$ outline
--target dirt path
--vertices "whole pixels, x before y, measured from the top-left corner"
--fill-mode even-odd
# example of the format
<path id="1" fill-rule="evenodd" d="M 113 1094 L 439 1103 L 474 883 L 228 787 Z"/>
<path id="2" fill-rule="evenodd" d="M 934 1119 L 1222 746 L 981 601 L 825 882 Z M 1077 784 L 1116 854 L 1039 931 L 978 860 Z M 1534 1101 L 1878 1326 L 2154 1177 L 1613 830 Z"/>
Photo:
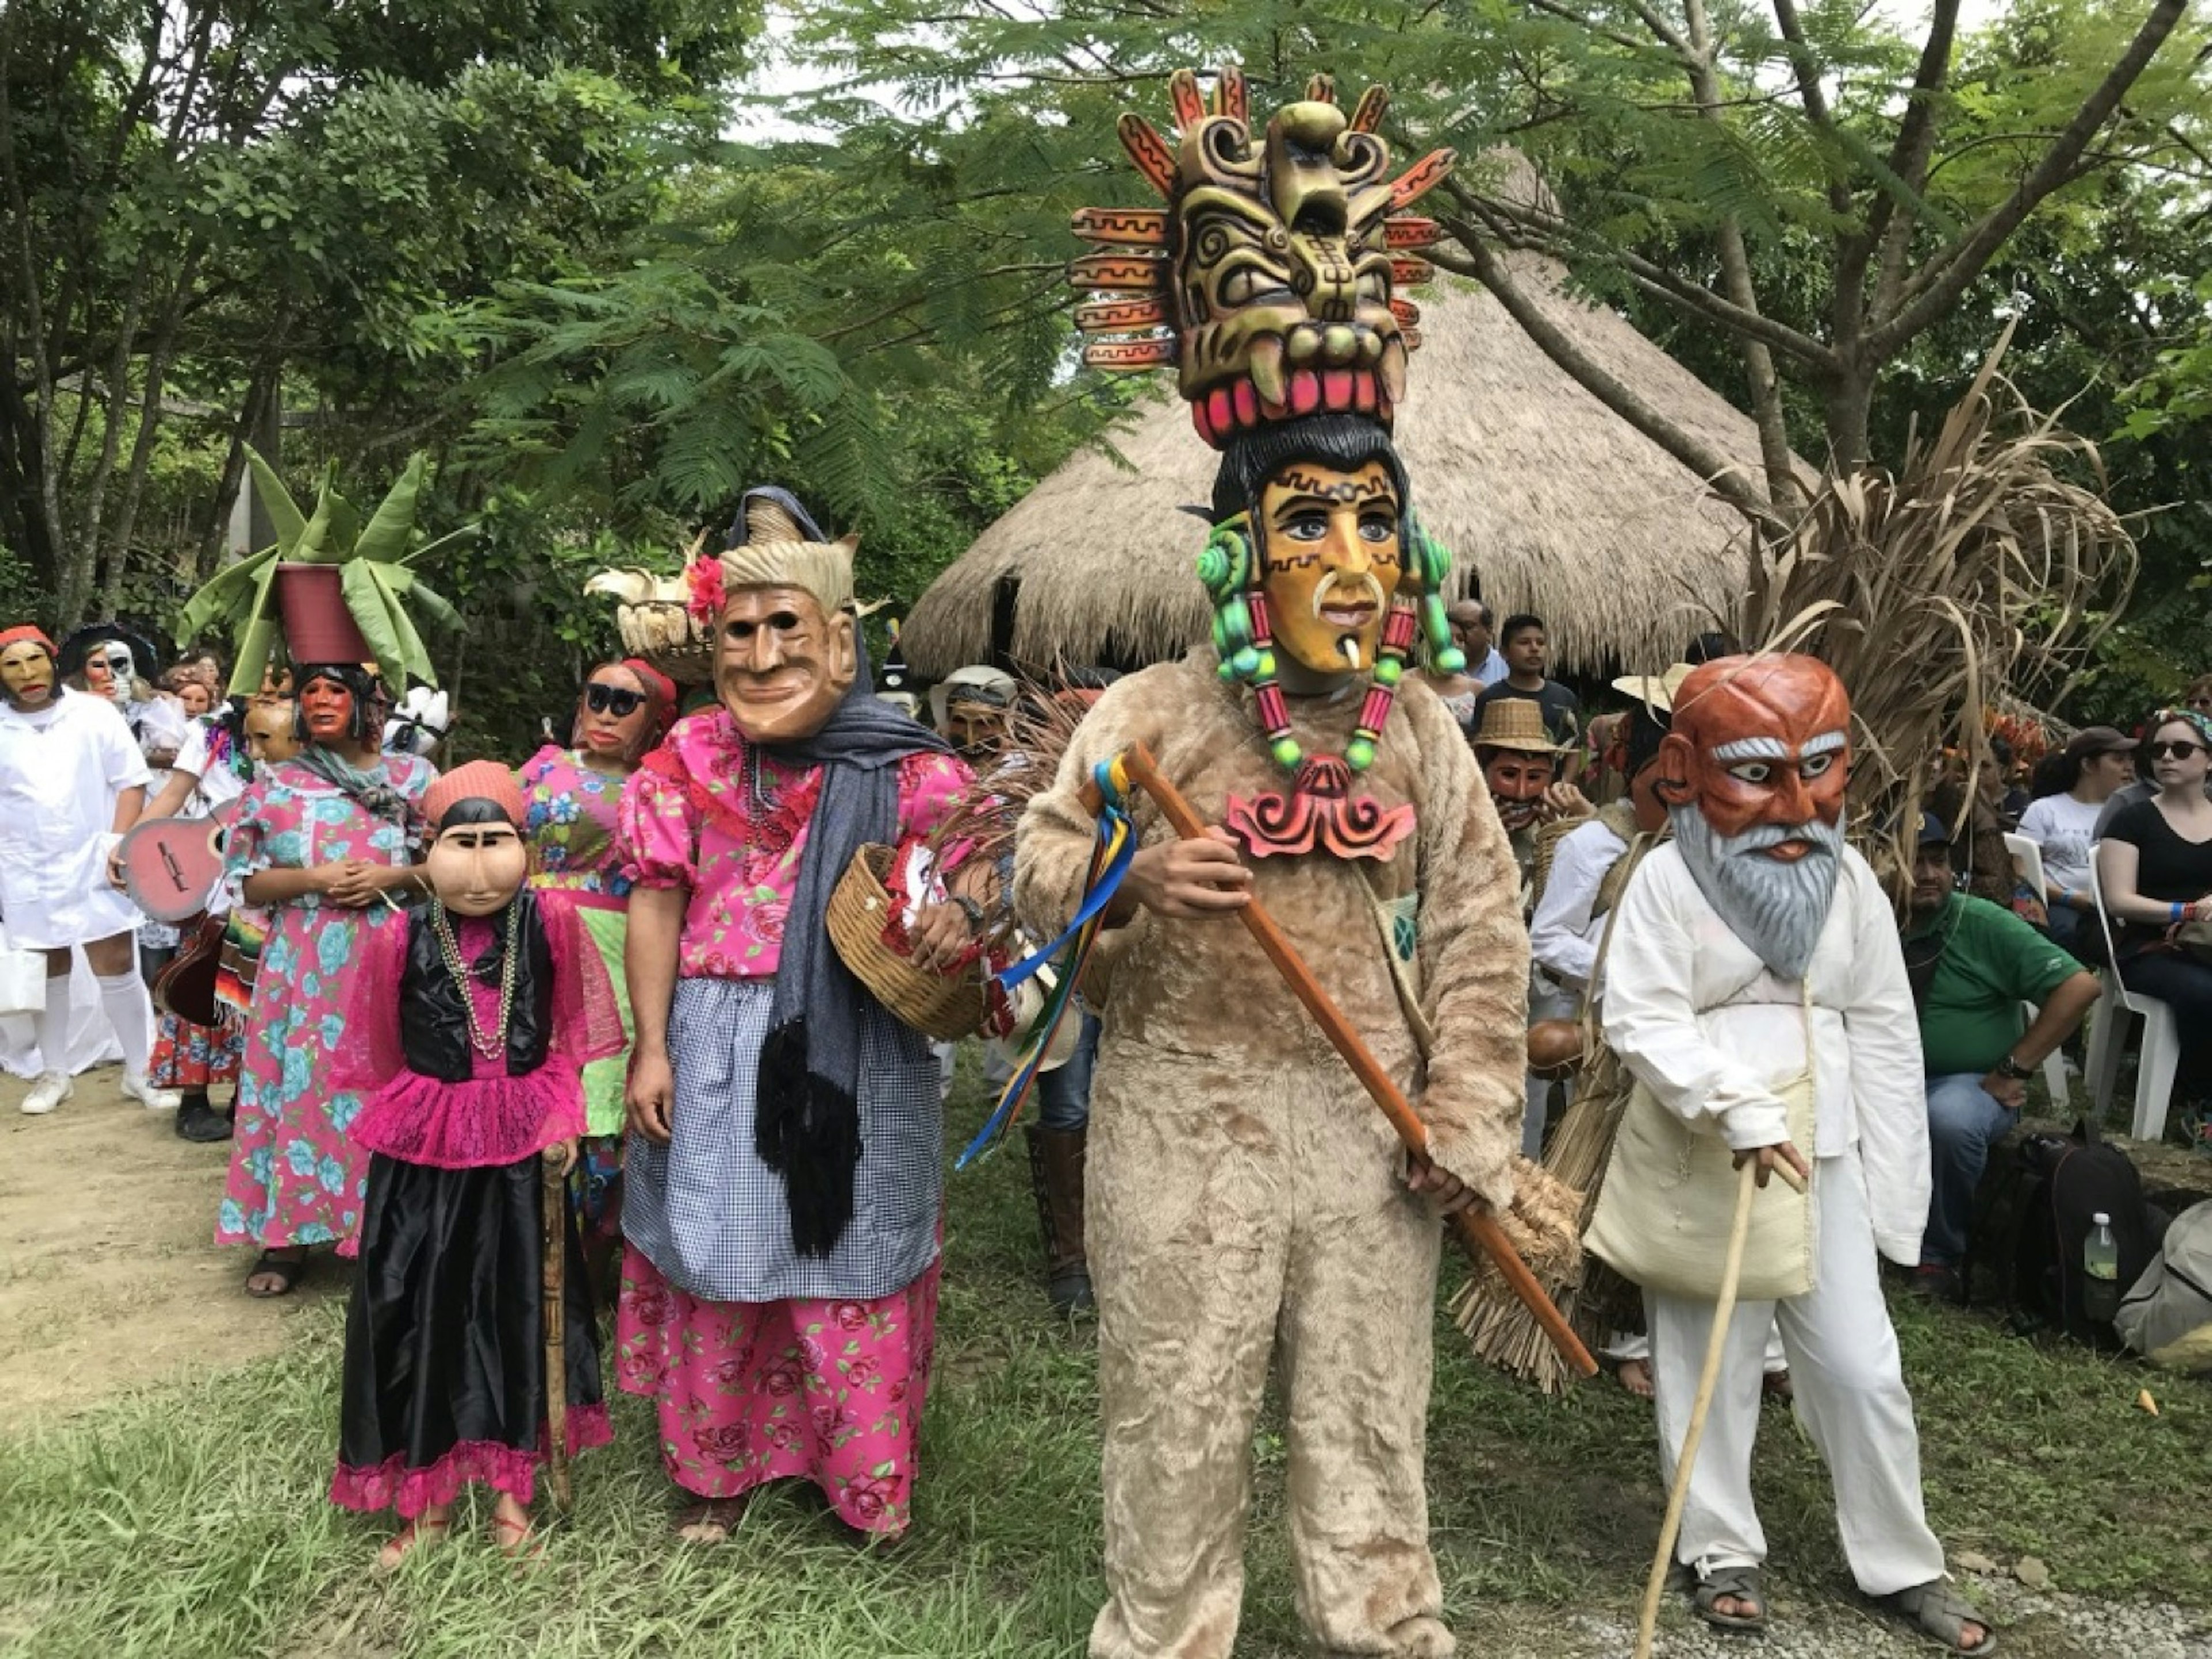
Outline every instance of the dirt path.
<path id="1" fill-rule="evenodd" d="M 239 1289 L 249 1259 L 246 1251 L 216 1248 L 210 1239 L 228 1162 L 228 1145 L 194 1146 L 176 1139 L 167 1115 L 149 1113 L 117 1091 L 118 1069 L 106 1066 L 78 1076 L 75 1097 L 49 1117 L 25 1117 L 16 1109 L 27 1085 L 0 1074 L 0 1397 L 9 1403 L 9 1423 L 75 1413 L 125 1389 L 257 1358 L 282 1347 L 301 1298 L 271 1304 L 248 1300 Z"/>

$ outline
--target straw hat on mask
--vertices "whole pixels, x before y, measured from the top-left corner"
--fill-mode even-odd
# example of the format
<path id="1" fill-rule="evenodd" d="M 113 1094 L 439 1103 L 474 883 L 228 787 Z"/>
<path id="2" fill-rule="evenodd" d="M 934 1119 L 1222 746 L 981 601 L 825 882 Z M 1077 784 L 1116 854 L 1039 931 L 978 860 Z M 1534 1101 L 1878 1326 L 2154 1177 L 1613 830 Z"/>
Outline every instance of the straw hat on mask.
<path id="1" fill-rule="evenodd" d="M 1480 725 L 1472 741 L 1476 750 L 1499 749 L 1558 756 L 1569 752 L 1565 747 L 1553 742 L 1544 725 L 1541 708 L 1535 701 L 1527 698 L 1502 696 L 1491 699 L 1482 707 Z"/>
<path id="2" fill-rule="evenodd" d="M 827 541 L 795 498 L 782 489 L 765 486 L 746 491 L 739 511 L 744 540 L 723 551 L 718 559 L 724 595 L 743 587 L 793 586 L 811 595 L 830 617 L 854 607 L 854 561 L 859 538 L 852 532 L 834 542 Z M 732 539 L 740 532 L 738 526 L 732 526 Z"/>

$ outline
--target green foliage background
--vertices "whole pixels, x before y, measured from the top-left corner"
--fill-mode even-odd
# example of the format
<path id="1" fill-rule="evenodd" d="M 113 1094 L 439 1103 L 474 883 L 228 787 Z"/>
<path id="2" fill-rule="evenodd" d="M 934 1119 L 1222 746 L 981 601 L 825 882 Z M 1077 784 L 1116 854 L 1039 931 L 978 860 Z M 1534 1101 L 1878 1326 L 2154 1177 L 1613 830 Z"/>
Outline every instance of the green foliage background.
<path id="1" fill-rule="evenodd" d="M 1741 236 L 1765 313 L 1826 348 L 1844 327 L 1837 252 L 1857 213 L 1911 210 L 1915 259 L 2002 203 L 2160 0 L 2018 0 L 1961 42 L 1940 107 L 1937 161 L 1917 191 L 1885 172 L 1920 39 L 1843 0 L 1710 11 L 1722 110 L 1702 118 L 1638 1 L 1080 0 L 948 12 L 931 0 L 829 0 L 769 21 L 753 0 L 393 1 L 375 21 L 301 1 L 18 0 L 0 18 L 0 609 L 58 624 L 118 611 L 158 621 L 216 563 L 240 451 L 282 396 L 282 465 L 298 489 L 334 459 L 351 495 L 373 500 L 416 448 L 434 457 L 427 530 L 480 520 L 485 533 L 429 574 L 466 618 L 435 650 L 465 710 L 464 749 L 515 755 L 566 709 L 580 671 L 613 643 L 607 608 L 580 586 L 606 564 L 665 568 L 753 482 L 782 482 L 862 542 L 861 588 L 901 609 L 984 526 L 1124 405 L 1131 388 L 1076 371 L 1060 276 L 1073 207 L 1146 198 L 1109 135 L 1124 107 L 1164 124 L 1167 71 L 1239 61 L 1263 109 L 1333 69 L 1348 92 L 1388 82 L 1399 151 L 1453 143 L 1478 193 L 1501 141 L 1535 157 L 1566 210 L 1574 273 L 1729 398 L 1755 409 L 1740 340 L 1636 278 L 1639 261 L 1717 290 L 1727 237 Z M 2212 411 L 2212 290 L 2204 281 L 2206 33 L 2187 19 L 2098 135 L 2100 149 L 1942 315 L 1885 358 L 1856 416 L 1819 365 L 1778 360 L 1779 408 L 1797 452 L 1819 460 L 1861 426 L 1878 464 L 1954 398 L 2008 316 L 2021 317 L 2009 370 L 2032 399 L 2104 444 L 2115 503 L 2141 518 L 2146 569 L 2132 615 L 2065 714 L 2124 715 L 2212 661 L 2205 442 Z M 1831 118 L 1814 121 L 1786 94 L 1800 67 L 1830 91 Z"/>

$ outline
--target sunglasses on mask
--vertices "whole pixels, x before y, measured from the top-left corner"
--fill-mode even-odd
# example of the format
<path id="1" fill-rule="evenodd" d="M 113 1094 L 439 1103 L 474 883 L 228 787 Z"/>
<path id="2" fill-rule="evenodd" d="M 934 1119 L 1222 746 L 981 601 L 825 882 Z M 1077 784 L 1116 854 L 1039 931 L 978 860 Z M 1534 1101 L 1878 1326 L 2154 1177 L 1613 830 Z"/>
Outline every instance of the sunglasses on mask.
<path id="1" fill-rule="evenodd" d="M 2152 742 L 2145 745 L 2145 752 L 2153 760 L 2166 758 L 2185 759 L 2191 756 L 2208 752 L 2204 745 L 2187 741 Z"/>
<path id="2" fill-rule="evenodd" d="M 617 720 L 627 718 L 647 702 L 648 697 L 641 692 L 597 683 L 587 685 L 585 690 L 586 706 L 591 712 L 610 714 Z"/>

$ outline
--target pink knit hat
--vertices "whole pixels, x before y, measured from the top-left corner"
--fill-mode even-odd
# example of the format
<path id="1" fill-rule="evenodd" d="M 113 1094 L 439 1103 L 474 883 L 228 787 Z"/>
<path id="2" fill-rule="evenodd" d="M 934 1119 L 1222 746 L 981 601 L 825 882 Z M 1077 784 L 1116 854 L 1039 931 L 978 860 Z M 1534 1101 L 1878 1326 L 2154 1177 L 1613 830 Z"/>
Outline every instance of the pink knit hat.
<path id="1" fill-rule="evenodd" d="M 487 799 L 498 806 L 518 830 L 522 826 L 526 811 L 524 798 L 513 773 L 507 768 L 487 759 L 467 763 L 442 775 L 426 792 L 423 807 L 425 818 L 434 830 L 441 826 L 447 813 L 461 801 L 475 799 Z"/>

